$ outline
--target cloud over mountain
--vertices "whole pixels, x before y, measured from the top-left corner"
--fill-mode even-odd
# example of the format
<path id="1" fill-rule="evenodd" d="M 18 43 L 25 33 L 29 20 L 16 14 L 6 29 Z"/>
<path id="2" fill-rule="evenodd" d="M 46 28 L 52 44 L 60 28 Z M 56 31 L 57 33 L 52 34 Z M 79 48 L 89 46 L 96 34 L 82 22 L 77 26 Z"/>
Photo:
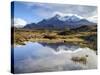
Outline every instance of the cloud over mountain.
<path id="1" fill-rule="evenodd" d="M 26 21 L 20 18 L 14 18 L 14 26 L 17 27 L 23 27 L 28 23 Z"/>
<path id="2" fill-rule="evenodd" d="M 63 14 L 61 15 L 70 14 L 75 14 L 85 18 L 89 18 L 93 16 L 97 16 L 97 7 L 96 6 L 92 6 L 80 5 L 64 4 L 49 3 L 41 3 L 37 2 L 39 3 L 35 2 L 31 3 L 33 2 L 15 2 L 16 7 L 15 10 L 15 16 L 18 17 L 26 19 L 28 23 L 31 22 L 29 23 L 33 22 L 36 23 L 40 21 L 45 18 L 48 18 L 52 16 L 56 13 Z M 97 18 L 92 18 L 92 21 L 95 21 L 96 19 Z"/>

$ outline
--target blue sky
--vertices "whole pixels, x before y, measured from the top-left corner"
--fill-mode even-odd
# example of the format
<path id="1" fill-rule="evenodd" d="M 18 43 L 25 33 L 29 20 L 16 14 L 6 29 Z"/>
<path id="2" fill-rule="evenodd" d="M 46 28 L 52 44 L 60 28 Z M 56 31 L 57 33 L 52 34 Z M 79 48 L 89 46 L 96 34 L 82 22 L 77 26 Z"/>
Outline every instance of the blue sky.
<path id="1" fill-rule="evenodd" d="M 56 14 L 64 15 L 71 14 L 75 14 L 85 18 L 91 19 L 93 21 L 97 21 L 97 7 L 95 6 L 90 6 L 76 5 L 61 4 L 57 4 L 43 3 L 29 2 L 22 2 L 16 1 L 18 2 L 14 2 L 14 17 L 17 26 L 18 21 L 19 23 L 21 22 L 23 24 L 31 23 L 35 22 L 36 23 L 42 20 L 42 19 L 51 17 L 55 15 Z"/>

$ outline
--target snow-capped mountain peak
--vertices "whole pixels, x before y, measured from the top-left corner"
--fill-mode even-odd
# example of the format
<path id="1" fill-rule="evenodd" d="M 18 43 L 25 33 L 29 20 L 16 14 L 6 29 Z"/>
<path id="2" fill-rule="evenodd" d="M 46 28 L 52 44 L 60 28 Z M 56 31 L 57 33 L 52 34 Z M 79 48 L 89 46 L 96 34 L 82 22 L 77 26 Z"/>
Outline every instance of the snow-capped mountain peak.
<path id="1" fill-rule="evenodd" d="M 53 17 L 60 18 L 62 16 L 58 14 L 57 14 Z"/>
<path id="2" fill-rule="evenodd" d="M 71 14 L 69 15 L 67 15 L 63 17 L 59 18 L 60 20 L 64 21 L 75 22 L 80 20 L 84 18 L 80 16 L 72 14 Z"/>
<path id="3" fill-rule="evenodd" d="M 79 21 L 81 18 L 74 15 L 70 16 L 66 16 L 64 17 L 66 21 L 73 21 L 71 22 L 75 21 Z"/>
<path id="4" fill-rule="evenodd" d="M 62 21 L 75 22 L 80 20 L 83 19 L 84 19 L 84 18 L 75 14 L 69 14 L 63 15 L 63 16 L 59 14 L 54 14 L 56 15 L 52 17 L 52 18 L 59 19 L 61 21 Z M 51 19 L 51 18 L 50 18 L 50 19 Z"/>

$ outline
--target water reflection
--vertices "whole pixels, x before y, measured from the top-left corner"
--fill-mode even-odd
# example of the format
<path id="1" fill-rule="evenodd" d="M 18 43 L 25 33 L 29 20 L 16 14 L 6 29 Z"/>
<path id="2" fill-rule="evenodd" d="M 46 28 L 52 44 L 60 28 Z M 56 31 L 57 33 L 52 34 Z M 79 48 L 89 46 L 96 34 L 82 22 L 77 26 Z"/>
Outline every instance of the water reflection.
<path id="1" fill-rule="evenodd" d="M 25 44 L 27 45 L 20 46 L 16 46 L 14 49 L 14 69 L 15 73 L 19 73 L 34 72 L 39 72 L 54 71 L 72 70 L 90 69 L 94 69 L 97 68 L 97 57 L 96 53 L 92 50 L 88 48 L 81 48 L 77 46 L 66 44 L 49 44 L 41 43 L 33 42 L 35 43 L 29 42 L 27 43 Z M 84 55 L 89 55 L 87 64 L 74 63 L 71 59 L 73 56 L 86 56 Z"/>

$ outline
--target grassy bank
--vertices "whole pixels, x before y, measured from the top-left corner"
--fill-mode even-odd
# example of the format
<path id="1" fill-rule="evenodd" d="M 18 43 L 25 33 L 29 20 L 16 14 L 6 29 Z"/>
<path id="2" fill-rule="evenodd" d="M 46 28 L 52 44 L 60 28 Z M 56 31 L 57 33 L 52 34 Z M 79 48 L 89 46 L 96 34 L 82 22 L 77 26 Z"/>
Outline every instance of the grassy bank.
<path id="1" fill-rule="evenodd" d="M 78 32 L 76 32 L 72 30 L 70 31 L 62 30 L 64 31 L 58 30 L 30 30 L 26 29 L 28 30 L 22 29 L 15 29 L 14 34 L 14 43 L 17 44 L 24 44 L 25 41 L 39 42 L 50 43 L 71 43 L 76 45 L 80 45 L 82 47 L 88 47 L 94 50 L 97 50 L 97 32 L 95 31 L 87 31 L 83 32 L 85 31 L 81 32 L 76 31 Z"/>

